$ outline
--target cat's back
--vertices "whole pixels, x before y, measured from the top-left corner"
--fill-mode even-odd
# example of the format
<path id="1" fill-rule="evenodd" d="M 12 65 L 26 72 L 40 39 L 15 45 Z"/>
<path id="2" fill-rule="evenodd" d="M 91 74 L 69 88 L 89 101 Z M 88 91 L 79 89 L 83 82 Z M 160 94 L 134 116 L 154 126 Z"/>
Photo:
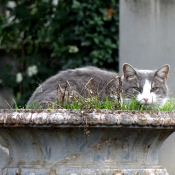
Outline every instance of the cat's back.
<path id="1" fill-rule="evenodd" d="M 49 78 L 38 87 L 32 96 L 29 100 L 28 105 L 32 101 L 36 103 L 38 103 L 42 101 L 44 99 L 50 99 L 54 98 L 55 95 L 56 97 L 56 90 L 58 85 L 59 85 L 64 89 L 66 85 L 67 80 L 68 81 L 70 85 L 75 91 L 80 92 L 84 87 L 88 81 L 92 78 L 94 82 L 94 85 L 100 89 L 108 83 L 111 79 L 117 75 L 117 73 L 100 69 L 96 67 L 91 66 L 87 66 L 87 67 L 78 68 L 74 69 L 70 69 L 58 72 L 57 74 Z"/>
<path id="2" fill-rule="evenodd" d="M 74 69 L 70 69 L 58 72 L 57 74 L 47 79 L 42 85 L 44 86 L 48 84 L 50 85 L 50 83 L 55 84 L 65 85 L 65 82 L 68 81 L 71 83 L 72 82 L 79 84 L 86 82 L 91 78 L 95 79 L 99 79 L 96 81 L 103 79 L 103 81 L 107 81 L 113 77 L 117 75 L 115 72 L 108 71 L 100 69 L 96 67 L 89 66 L 87 67 L 78 68 Z"/>

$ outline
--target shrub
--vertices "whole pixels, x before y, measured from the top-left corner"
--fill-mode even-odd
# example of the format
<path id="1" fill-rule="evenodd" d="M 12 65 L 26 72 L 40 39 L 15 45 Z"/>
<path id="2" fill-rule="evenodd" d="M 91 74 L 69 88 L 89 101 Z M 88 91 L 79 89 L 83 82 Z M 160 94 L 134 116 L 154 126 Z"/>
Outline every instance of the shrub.
<path id="1" fill-rule="evenodd" d="M 9 2 L 16 4 L 14 8 L 6 6 L 7 15 L 0 15 L 0 46 L 6 50 L 6 51 L 16 63 L 17 67 L 16 71 L 10 63 L 3 68 L 0 73 L 2 80 L 3 86 L 13 88 L 17 101 L 18 105 L 24 105 L 27 101 L 29 97 L 37 86 L 48 77 L 63 69 L 72 68 L 83 66 L 90 65 L 111 69 L 118 70 L 118 50 L 119 36 L 118 32 L 119 20 L 119 0 L 113 0 L 106 1 L 96 0 L 79 1 L 75 0 L 60 0 L 56 3 L 50 0 L 38 0 L 34 1 L 30 0 L 17 0 Z M 8 5 L 9 0 L 1 0 L 1 5 Z"/>

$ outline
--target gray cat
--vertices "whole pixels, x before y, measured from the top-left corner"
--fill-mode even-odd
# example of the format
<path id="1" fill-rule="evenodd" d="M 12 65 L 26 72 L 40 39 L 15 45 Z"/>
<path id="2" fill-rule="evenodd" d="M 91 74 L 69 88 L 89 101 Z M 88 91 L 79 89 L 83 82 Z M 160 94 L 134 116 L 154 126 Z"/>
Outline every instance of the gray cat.
<path id="1" fill-rule="evenodd" d="M 60 94 L 61 88 L 64 90 L 66 85 L 66 95 L 68 92 L 68 88 L 71 89 L 85 97 L 88 96 L 87 88 L 92 93 L 99 93 L 101 100 L 105 100 L 106 96 L 108 96 L 111 98 L 117 98 L 114 91 L 118 88 L 119 84 L 118 74 L 116 72 L 112 72 L 104 70 L 94 67 L 86 67 L 82 68 L 73 69 L 62 71 L 55 75 L 51 77 L 41 84 L 35 91 L 32 96 L 26 104 L 32 108 L 32 104 L 40 104 L 43 108 L 47 108 L 50 103 L 55 103 L 58 98 L 61 98 L 61 92 Z M 130 64 L 124 64 L 123 67 L 122 86 L 123 92 L 125 95 L 124 100 L 129 103 L 133 97 L 141 104 L 144 104 L 144 106 L 148 106 L 153 103 L 158 106 L 162 106 L 166 102 L 168 94 L 168 89 L 166 84 L 167 76 L 169 72 L 169 66 L 165 65 L 160 68 L 156 70 L 141 70 L 133 68 Z M 90 83 L 92 85 L 89 89 Z M 60 86 L 58 91 L 58 85 Z"/>

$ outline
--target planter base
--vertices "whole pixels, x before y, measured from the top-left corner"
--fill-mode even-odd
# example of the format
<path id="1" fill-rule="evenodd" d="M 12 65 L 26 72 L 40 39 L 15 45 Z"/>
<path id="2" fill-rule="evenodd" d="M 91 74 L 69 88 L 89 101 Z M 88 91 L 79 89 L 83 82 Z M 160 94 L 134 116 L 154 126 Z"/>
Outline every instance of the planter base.
<path id="1" fill-rule="evenodd" d="M 72 169 L 43 169 L 45 168 L 39 169 L 30 169 L 24 168 L 20 169 L 14 168 L 5 168 L 3 171 L 3 175 L 11 174 L 18 175 L 93 175 L 115 175 L 168 175 L 166 169 L 80 169 L 76 168 Z"/>
<path id="2" fill-rule="evenodd" d="M 159 149 L 166 138 L 175 131 L 175 117 L 174 113 L 160 112 L 159 113 L 130 111 L 111 111 L 105 110 L 88 112 L 83 118 L 81 111 L 59 110 L 50 110 L 38 111 L 34 113 L 30 111 L 20 111 L 16 112 L 10 111 L 2 111 L 0 117 L 0 135 L 8 145 L 10 159 L 8 163 L 2 170 L 2 175 L 168 175 L 167 171 L 160 166 L 159 161 Z"/>

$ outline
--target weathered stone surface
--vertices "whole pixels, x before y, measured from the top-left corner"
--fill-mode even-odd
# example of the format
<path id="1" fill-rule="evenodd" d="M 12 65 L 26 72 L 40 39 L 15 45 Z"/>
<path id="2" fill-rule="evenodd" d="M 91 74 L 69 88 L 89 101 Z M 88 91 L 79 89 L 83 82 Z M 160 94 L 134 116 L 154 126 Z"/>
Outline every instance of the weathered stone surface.
<path id="1" fill-rule="evenodd" d="M 159 149 L 164 141 L 175 129 L 175 123 L 169 121 L 174 117 L 174 113 L 170 112 L 165 112 L 127 111 L 99 110 L 91 110 L 87 111 L 75 110 L 62 110 L 1 110 L 0 115 L 0 135 L 8 145 L 10 156 L 9 163 L 3 168 L 3 175 L 56 175 L 71 174 L 84 175 L 88 174 L 127 175 L 144 175 L 148 174 L 167 175 L 167 171 L 159 166 Z"/>
<path id="2" fill-rule="evenodd" d="M 92 110 L 88 111 L 84 110 L 83 111 L 79 110 L 73 110 L 59 109 L 57 110 L 5 110 L 1 110 L 0 117 L 0 127 L 4 127 L 9 126 L 14 127 L 18 127 L 30 125 L 30 126 L 35 125 L 47 126 L 50 125 L 72 125 L 83 126 L 87 124 L 95 126 L 98 125 L 113 125 L 117 126 L 122 125 L 130 126 L 134 125 L 135 126 L 143 126 L 147 127 L 156 126 L 161 128 L 168 127 L 175 127 L 175 112 L 162 112 L 142 111 L 130 111 L 96 110 Z"/>

